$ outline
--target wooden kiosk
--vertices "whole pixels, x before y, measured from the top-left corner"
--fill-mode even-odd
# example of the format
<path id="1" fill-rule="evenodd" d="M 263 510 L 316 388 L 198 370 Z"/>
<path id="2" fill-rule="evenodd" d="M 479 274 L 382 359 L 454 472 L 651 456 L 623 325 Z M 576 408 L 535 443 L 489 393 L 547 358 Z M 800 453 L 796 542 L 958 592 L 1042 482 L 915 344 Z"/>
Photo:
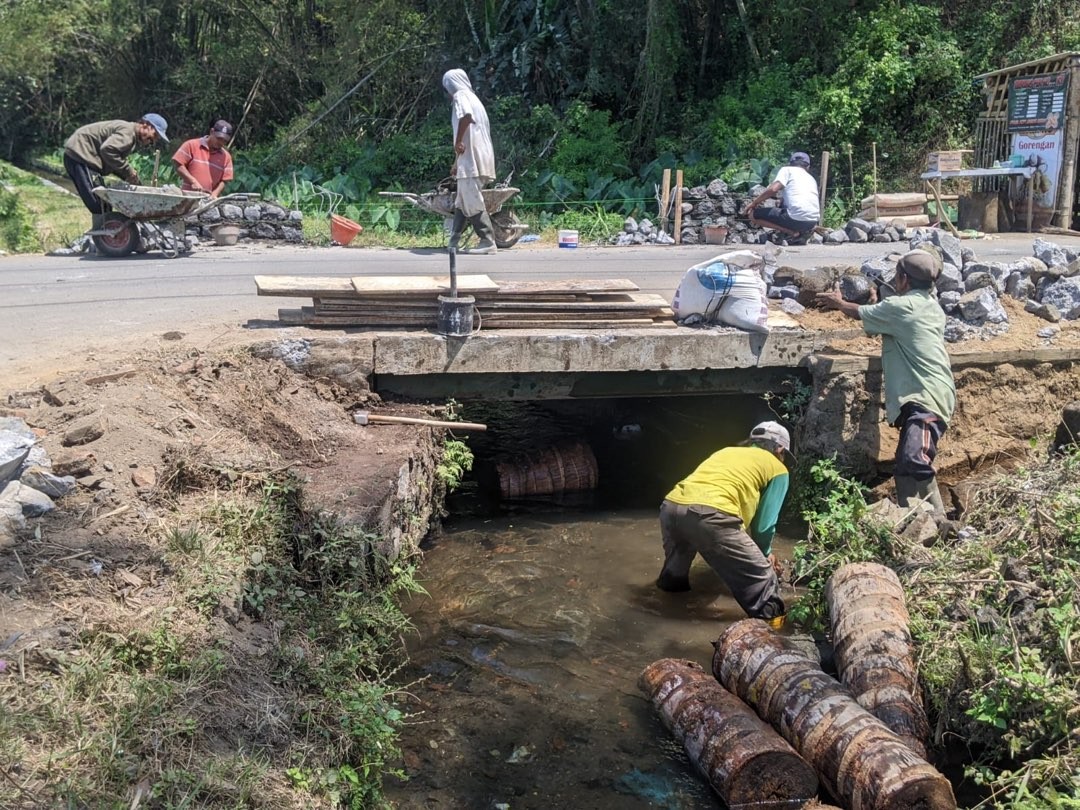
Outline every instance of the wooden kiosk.
<path id="1" fill-rule="evenodd" d="M 1025 193 L 1013 195 L 1017 223 L 1027 221 L 1029 230 L 1047 225 L 1071 229 L 1076 218 L 1078 150 L 1080 146 L 1080 53 L 1069 51 L 977 76 L 982 81 L 986 107 L 977 118 L 974 129 L 974 165 L 984 167 L 1007 164 L 1012 155 L 1021 155 L 1029 172 L 1025 172 Z M 1007 179 L 987 175 L 973 179 L 975 191 L 998 192 Z"/>

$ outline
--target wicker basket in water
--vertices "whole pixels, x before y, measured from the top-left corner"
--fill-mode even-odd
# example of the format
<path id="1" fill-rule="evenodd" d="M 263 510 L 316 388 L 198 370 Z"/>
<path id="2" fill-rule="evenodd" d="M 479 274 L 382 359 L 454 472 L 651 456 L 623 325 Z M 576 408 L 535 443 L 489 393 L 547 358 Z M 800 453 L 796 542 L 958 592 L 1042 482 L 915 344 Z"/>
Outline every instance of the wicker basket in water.
<path id="1" fill-rule="evenodd" d="M 598 484 L 598 467 L 596 459 L 589 445 L 583 442 L 575 442 L 545 449 L 527 454 L 511 461 L 496 464 L 502 498 L 509 499 L 541 495 L 551 495 L 567 492 L 593 490 Z"/>

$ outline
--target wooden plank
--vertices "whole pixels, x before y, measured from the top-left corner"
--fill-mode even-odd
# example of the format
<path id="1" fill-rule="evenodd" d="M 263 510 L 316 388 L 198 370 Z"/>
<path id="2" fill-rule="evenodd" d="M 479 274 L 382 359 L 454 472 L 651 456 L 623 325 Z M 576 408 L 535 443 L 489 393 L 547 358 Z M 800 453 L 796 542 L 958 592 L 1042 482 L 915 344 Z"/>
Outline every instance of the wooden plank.
<path id="1" fill-rule="evenodd" d="M 361 276 L 352 278 L 352 285 L 359 296 L 438 295 L 449 290 L 450 284 L 449 276 Z M 486 275 L 458 275 L 457 280 L 458 293 L 468 294 L 479 292 L 495 293 L 500 287 Z"/>
<path id="2" fill-rule="evenodd" d="M 386 317 L 375 319 L 363 319 L 351 316 L 329 316 L 316 314 L 309 306 L 298 309 L 278 309 L 279 320 L 289 325 L 322 326 L 344 328 L 397 328 L 430 329 L 436 326 L 436 318 L 419 319 L 415 318 L 401 319 Z M 584 329 L 614 329 L 647 327 L 662 328 L 675 328 L 676 324 L 669 317 L 656 319 L 639 317 L 619 320 L 606 319 L 588 320 L 542 321 L 513 319 L 503 320 L 493 323 L 483 318 L 480 325 L 487 324 L 492 329 L 554 329 L 561 330 Z"/>
<path id="3" fill-rule="evenodd" d="M 559 322 L 567 320 L 620 320 L 661 316 L 658 310 L 618 312 L 607 311 L 591 312 L 576 312 L 554 313 L 512 311 L 508 312 L 488 311 L 478 308 L 485 321 L 514 320 L 528 320 L 540 322 Z"/>
<path id="4" fill-rule="evenodd" d="M 640 289 L 638 285 L 628 279 L 607 279 L 519 280 L 498 280 L 498 295 L 519 295 L 575 293 L 605 293 L 638 292 Z"/>
<path id="5" fill-rule="evenodd" d="M 345 277 L 291 276 L 254 276 L 258 295 L 267 296 L 310 297 L 318 296 L 325 297 L 355 297 L 356 293 L 350 278 Z"/>
<path id="6" fill-rule="evenodd" d="M 683 172 L 680 168 L 676 173 L 675 205 L 674 210 L 674 230 L 673 237 L 676 245 L 681 244 L 681 232 L 682 212 L 681 208 L 682 202 L 683 180 Z"/>
<path id="7" fill-rule="evenodd" d="M 476 307 L 494 310 L 532 311 L 556 313 L 572 311 L 614 311 L 629 310 L 633 311 L 665 309 L 669 307 L 669 301 L 663 295 L 648 293 L 621 296 L 616 300 L 580 300 L 551 302 L 545 301 L 516 300 L 506 301 L 496 298 L 486 300 L 476 299 Z M 415 299 L 374 301 L 370 300 L 329 299 L 315 298 L 313 302 L 316 310 L 326 312 L 331 310 L 346 313 L 379 312 L 388 311 L 438 309 L 438 300 Z"/>

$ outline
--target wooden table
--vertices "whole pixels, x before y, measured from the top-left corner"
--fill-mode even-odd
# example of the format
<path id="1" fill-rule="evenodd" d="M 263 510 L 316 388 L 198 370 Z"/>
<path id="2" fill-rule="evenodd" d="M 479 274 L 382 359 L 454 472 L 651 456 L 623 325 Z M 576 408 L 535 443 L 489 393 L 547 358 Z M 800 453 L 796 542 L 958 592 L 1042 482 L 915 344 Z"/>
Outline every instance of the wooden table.
<path id="1" fill-rule="evenodd" d="M 1030 180 L 1035 171 L 1035 167 L 988 168 L 968 169 L 953 171 L 929 171 L 919 175 L 934 192 L 940 217 L 944 216 L 943 206 L 941 202 L 941 183 L 942 179 L 972 178 L 1009 177 L 1011 181 L 1015 177 L 1022 177 Z M 1028 201 L 1026 221 L 1027 233 L 1032 232 L 1033 196 L 1034 183 L 1028 182 Z"/>

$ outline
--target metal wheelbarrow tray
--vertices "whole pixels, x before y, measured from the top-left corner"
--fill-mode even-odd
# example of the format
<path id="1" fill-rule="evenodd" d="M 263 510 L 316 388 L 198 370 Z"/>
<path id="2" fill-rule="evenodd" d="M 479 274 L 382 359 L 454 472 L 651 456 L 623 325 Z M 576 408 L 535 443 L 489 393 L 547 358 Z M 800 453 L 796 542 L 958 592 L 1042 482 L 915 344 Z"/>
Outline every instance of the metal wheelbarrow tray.
<path id="1" fill-rule="evenodd" d="M 165 190 L 155 187 L 129 186 L 125 187 L 95 187 L 92 192 L 103 201 L 107 210 L 99 217 L 95 216 L 94 228 L 89 232 L 100 252 L 111 257 L 120 257 L 147 247 L 150 242 L 161 248 L 166 257 L 172 258 L 182 252 L 188 252 L 184 237 L 185 227 L 184 218 L 198 215 L 228 200 L 258 197 L 254 194 L 240 193 L 214 198 L 204 192 L 183 191 L 179 189 Z"/>
<path id="2" fill-rule="evenodd" d="M 498 248 L 505 249 L 513 246 L 528 229 L 510 209 L 504 209 L 504 205 L 521 191 L 517 187 L 496 187 L 481 190 L 486 210 L 491 217 L 494 239 Z M 408 192 L 379 192 L 380 196 L 404 199 L 421 209 L 440 216 L 446 219 L 453 218 L 456 192 L 440 185 L 439 189 L 419 194 Z"/>

